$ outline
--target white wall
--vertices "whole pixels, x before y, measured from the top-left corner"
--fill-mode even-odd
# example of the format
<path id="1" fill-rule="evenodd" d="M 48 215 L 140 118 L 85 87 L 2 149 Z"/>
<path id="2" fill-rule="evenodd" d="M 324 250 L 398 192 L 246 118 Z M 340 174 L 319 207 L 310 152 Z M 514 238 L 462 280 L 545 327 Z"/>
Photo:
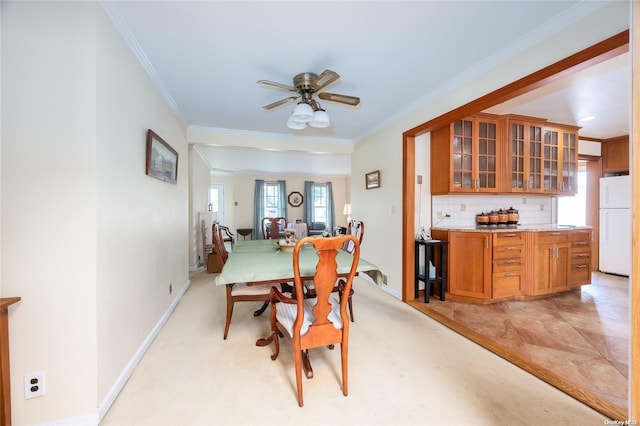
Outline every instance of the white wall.
<path id="1" fill-rule="evenodd" d="M 188 282 L 188 174 L 185 132 L 116 31 L 97 2 L 54 2 L 2 2 L 2 12 L 2 242 L 2 296 L 22 296 L 22 301 L 11 310 L 11 366 L 13 423 L 21 425 L 60 421 L 69 424 L 96 424 L 100 413 L 118 391 L 140 352 Z M 178 185 L 172 185 L 144 175 L 146 129 L 152 128 L 179 152 Z M 24 400 L 23 374 L 45 370 L 46 396 Z M 168 284 L 173 283 L 173 295 L 169 295 Z"/>
<path id="2" fill-rule="evenodd" d="M 212 181 L 218 183 L 225 183 L 225 190 L 232 193 L 227 198 L 227 221 L 234 234 L 237 228 L 253 228 L 253 214 L 255 179 L 274 180 L 282 179 L 286 181 L 287 196 L 294 191 L 304 194 L 304 180 L 319 182 L 332 182 L 335 208 L 335 220 L 338 225 L 346 226 L 346 217 L 343 213 L 343 208 L 348 199 L 350 179 L 345 176 L 332 176 L 300 175 L 294 174 L 280 175 L 237 173 L 223 180 L 218 176 L 213 176 Z M 300 207 L 293 207 L 287 203 L 287 220 L 294 223 L 297 219 L 302 220 L 304 207 L 307 200 L 305 199 Z M 258 233 L 258 239 L 262 234 Z M 357 217 L 353 214 L 352 219 Z"/>
<path id="3" fill-rule="evenodd" d="M 2 297 L 19 296 L 23 299 L 10 311 L 12 424 L 21 425 L 50 421 L 67 417 L 95 414 L 97 402 L 97 258 L 97 215 L 96 60 L 95 3 L 2 2 L 2 9 L 2 231 Z M 45 370 L 46 396 L 24 400 L 24 374 Z"/>

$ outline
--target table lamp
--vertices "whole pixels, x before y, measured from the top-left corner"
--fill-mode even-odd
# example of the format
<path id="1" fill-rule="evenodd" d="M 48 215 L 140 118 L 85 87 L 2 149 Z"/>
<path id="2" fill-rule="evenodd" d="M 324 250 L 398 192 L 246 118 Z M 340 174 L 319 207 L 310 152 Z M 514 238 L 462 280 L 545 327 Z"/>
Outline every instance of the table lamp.
<path id="1" fill-rule="evenodd" d="M 345 204 L 344 207 L 343 214 L 346 215 L 347 215 L 347 223 L 351 221 L 351 204 Z"/>

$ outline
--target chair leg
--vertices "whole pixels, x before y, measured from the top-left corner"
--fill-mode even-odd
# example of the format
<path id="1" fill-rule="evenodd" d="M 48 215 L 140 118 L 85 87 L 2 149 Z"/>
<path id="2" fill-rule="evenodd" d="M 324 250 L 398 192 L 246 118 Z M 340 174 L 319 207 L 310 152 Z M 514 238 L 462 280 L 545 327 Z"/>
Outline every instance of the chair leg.
<path id="1" fill-rule="evenodd" d="M 352 299 L 351 294 L 348 298 L 348 307 L 351 320 L 351 322 L 354 322 L 354 318 L 352 304 Z"/>
<path id="2" fill-rule="evenodd" d="M 295 366 L 296 380 L 298 399 L 299 406 L 302 407 L 303 405 L 302 378 L 302 350 L 294 350 Z"/>
<path id="3" fill-rule="evenodd" d="M 348 344 L 345 340 L 345 342 L 341 343 L 341 353 L 342 369 L 343 395 L 348 396 Z"/>
<path id="4" fill-rule="evenodd" d="M 229 329 L 233 311 L 234 304 L 233 300 L 228 297 L 227 302 L 226 320 L 223 339 L 227 340 L 227 337 Z"/>
<path id="5" fill-rule="evenodd" d="M 262 307 L 255 311 L 254 312 L 253 316 L 259 316 L 263 314 L 270 302 L 268 300 L 263 303 Z"/>

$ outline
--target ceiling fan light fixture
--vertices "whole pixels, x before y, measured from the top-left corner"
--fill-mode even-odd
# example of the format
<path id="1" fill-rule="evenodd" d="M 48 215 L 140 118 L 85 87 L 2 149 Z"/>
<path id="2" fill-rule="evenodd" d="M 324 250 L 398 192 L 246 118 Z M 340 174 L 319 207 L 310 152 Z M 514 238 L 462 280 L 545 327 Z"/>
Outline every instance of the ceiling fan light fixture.
<path id="1" fill-rule="evenodd" d="M 293 114 L 291 114 L 287 120 L 287 127 L 294 130 L 300 130 L 306 128 L 307 124 L 304 122 L 300 122 L 295 119 Z"/>
<path id="2" fill-rule="evenodd" d="M 314 112 L 314 117 L 309 123 L 310 126 L 317 128 L 325 128 L 330 126 L 330 120 L 328 114 L 321 107 Z"/>
<path id="3" fill-rule="evenodd" d="M 312 120 L 314 116 L 314 112 L 312 107 L 308 103 L 304 102 L 299 102 L 294 109 L 292 115 L 295 120 L 299 122 L 306 123 Z"/>

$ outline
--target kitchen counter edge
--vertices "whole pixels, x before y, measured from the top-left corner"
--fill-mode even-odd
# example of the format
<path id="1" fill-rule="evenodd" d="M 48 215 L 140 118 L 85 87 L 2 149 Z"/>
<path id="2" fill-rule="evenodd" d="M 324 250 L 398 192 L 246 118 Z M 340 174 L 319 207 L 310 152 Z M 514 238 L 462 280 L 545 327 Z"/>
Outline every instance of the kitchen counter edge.
<path id="1" fill-rule="evenodd" d="M 511 232 L 539 232 L 563 230 L 563 231 L 578 230 L 591 230 L 592 226 L 573 226 L 553 224 L 532 224 L 526 225 L 511 226 L 477 226 L 473 225 L 467 226 L 455 226 L 444 227 L 440 226 L 431 228 L 431 231 L 438 231 L 475 232 L 490 232 L 494 233 Z"/>

